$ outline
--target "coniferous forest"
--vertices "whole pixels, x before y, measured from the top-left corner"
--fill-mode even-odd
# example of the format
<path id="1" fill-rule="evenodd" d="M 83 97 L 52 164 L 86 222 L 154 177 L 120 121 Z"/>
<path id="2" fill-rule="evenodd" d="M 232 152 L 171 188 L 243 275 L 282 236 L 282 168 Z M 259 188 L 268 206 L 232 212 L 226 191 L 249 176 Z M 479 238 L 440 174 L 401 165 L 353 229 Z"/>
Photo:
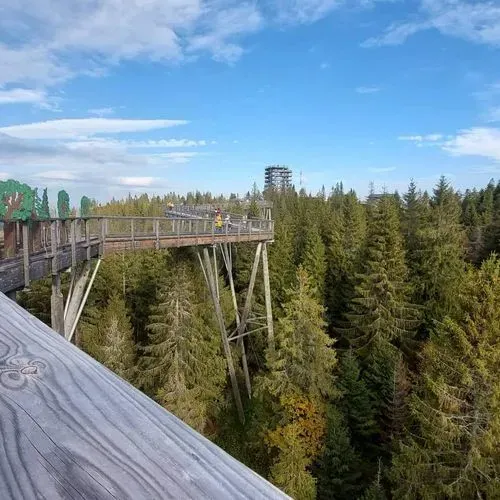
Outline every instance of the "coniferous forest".
<path id="1" fill-rule="evenodd" d="M 443 177 L 431 192 L 422 192 L 412 181 L 405 194 L 387 194 L 362 200 L 339 184 L 328 193 L 285 192 L 249 193 L 251 213 L 261 195 L 272 202 L 276 241 L 268 248 L 276 349 L 268 350 L 266 331 L 253 333 L 244 339 L 252 383 L 252 398 L 245 397 L 243 372 L 237 372 L 247 421 L 241 425 L 235 409 L 214 308 L 194 249 L 179 249 L 120 254 L 104 258 L 78 329 L 76 342 L 81 348 L 297 500 L 322 499 L 500 499 L 500 258 L 500 183 L 460 193 Z M 93 214 L 161 216 L 167 201 L 179 201 L 172 195 L 161 198 L 144 195 L 92 206 Z M 242 243 L 233 249 L 235 286 L 240 307 L 244 304 L 255 248 Z M 40 282 L 20 298 L 24 306 L 46 322 L 50 321 L 49 283 Z M 219 289 L 227 325 L 234 323 L 234 310 L 228 282 L 221 266 Z M 255 289 L 253 311 L 264 311 L 264 288 L 260 276 Z M 209 194 L 195 194 L 183 199 L 189 203 L 215 201 Z M 233 357 L 241 356 L 235 344 Z"/>

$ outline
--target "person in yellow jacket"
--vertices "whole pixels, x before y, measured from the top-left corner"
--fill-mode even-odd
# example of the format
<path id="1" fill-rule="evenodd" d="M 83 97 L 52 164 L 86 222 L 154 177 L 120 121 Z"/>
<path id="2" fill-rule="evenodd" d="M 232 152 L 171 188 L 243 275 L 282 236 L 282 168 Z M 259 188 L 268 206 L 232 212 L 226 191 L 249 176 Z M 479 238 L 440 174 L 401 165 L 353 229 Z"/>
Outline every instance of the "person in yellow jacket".
<path id="1" fill-rule="evenodd" d="M 216 215 L 215 220 L 215 227 L 218 233 L 222 231 L 223 224 L 223 221 L 222 216 L 220 212 L 219 211 Z"/>

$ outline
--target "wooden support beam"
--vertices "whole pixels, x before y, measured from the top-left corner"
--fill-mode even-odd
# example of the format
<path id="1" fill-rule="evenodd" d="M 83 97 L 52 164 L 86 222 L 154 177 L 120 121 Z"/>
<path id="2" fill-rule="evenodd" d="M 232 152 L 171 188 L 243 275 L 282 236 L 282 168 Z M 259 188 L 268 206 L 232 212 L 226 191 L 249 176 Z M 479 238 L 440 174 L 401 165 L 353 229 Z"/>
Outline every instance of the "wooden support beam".
<path id="1" fill-rule="evenodd" d="M 263 243 L 262 256 L 264 287 L 265 296 L 266 316 L 268 332 L 268 347 L 273 353 L 275 349 L 274 333 L 274 329 L 272 307 L 271 294 L 269 274 L 268 262 L 267 243 Z"/>
<path id="2" fill-rule="evenodd" d="M 68 339 L 76 319 L 83 297 L 90 273 L 90 261 L 84 263 L 82 269 L 72 268 L 72 279 L 73 287 L 70 288 L 67 299 L 64 317 L 65 323 L 65 337 Z"/>
<path id="3" fill-rule="evenodd" d="M 51 327 L 59 334 L 64 335 L 64 299 L 61 290 L 61 282 L 60 273 L 58 265 L 58 221 L 51 221 L 51 238 L 52 272 L 51 312 Z"/>
<path id="4" fill-rule="evenodd" d="M 222 310 L 216 294 L 215 281 L 210 260 L 209 252 L 207 248 L 204 248 L 203 252 L 204 256 L 204 265 L 210 291 L 214 305 L 217 319 L 219 326 L 222 339 L 223 347 L 227 363 L 236 407 L 241 423 L 244 423 L 245 419 L 244 412 L 235 371 L 230 347 L 224 322 Z"/>
<path id="5" fill-rule="evenodd" d="M 241 321 L 238 330 L 238 335 L 241 335 L 246 327 L 247 322 L 250 311 L 254 288 L 262 249 L 262 243 L 258 243 L 252 268 L 249 286 L 246 298 L 245 305 L 241 317 Z"/>
<path id="6" fill-rule="evenodd" d="M 42 499 L 59 500 L 72 498 L 87 499 L 203 499 L 232 500 L 237 499 L 264 499 L 277 500 L 290 498 L 126 382 L 73 345 L 58 336 L 48 327 L 0 293 L 0 400 L 0 415 L 2 442 L 0 457 L 0 498 L 7 500 Z"/>
<path id="7" fill-rule="evenodd" d="M 72 268 L 76 267 L 77 263 L 76 256 L 76 220 L 72 220 L 71 223 L 70 233 L 71 235 L 71 264 Z"/>
<path id="8" fill-rule="evenodd" d="M 22 231 L 23 253 L 24 280 L 24 285 L 26 289 L 30 287 L 30 253 L 29 230 L 29 226 L 26 220 L 22 225 Z"/>
<path id="9" fill-rule="evenodd" d="M 240 324 L 240 320 L 234 284 L 232 268 L 232 264 L 231 262 L 227 243 L 221 244 L 221 250 L 223 254 L 229 279 L 231 292 L 233 301 L 233 305 L 235 310 L 236 322 L 238 328 Z M 252 393 L 251 382 L 249 372 L 245 346 L 242 336 L 240 336 L 238 342 L 238 346 L 242 354 L 242 365 L 245 379 L 245 383 L 248 395 L 251 399 Z"/>

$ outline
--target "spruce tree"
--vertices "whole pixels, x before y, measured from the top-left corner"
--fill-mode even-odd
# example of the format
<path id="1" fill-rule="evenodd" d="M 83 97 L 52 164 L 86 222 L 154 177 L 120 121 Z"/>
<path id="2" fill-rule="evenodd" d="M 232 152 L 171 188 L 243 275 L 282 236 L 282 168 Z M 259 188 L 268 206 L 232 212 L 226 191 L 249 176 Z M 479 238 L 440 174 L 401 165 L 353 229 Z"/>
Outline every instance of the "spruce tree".
<path id="1" fill-rule="evenodd" d="M 412 415 L 415 422 L 415 431 L 407 436 L 399 454 L 394 459 L 393 479 L 394 483 L 394 496 L 398 498 L 500 498 L 500 382 L 498 376 L 500 369 L 500 261 L 493 256 L 482 265 L 481 269 L 469 271 L 461 289 L 457 291 L 460 310 L 459 318 L 454 319 L 447 317 L 435 327 L 422 355 L 421 378 L 411 404 Z"/>
<path id="2" fill-rule="evenodd" d="M 360 460 L 351 443 L 348 427 L 341 412 L 332 403 L 327 410 L 327 429 L 324 450 L 318 459 L 315 474 L 317 478 L 317 500 L 338 499 L 350 500 L 361 491 L 363 482 Z"/>
<path id="3" fill-rule="evenodd" d="M 353 347 L 369 352 L 373 344 L 391 343 L 399 347 L 407 347 L 411 345 L 415 329 L 418 324 L 416 308 L 410 304 L 408 298 L 407 271 L 397 209 L 391 197 L 384 197 L 372 207 L 368 229 L 367 240 L 362 273 L 358 275 L 358 283 L 355 289 L 355 296 L 351 302 L 350 311 L 346 316 L 351 327 L 340 331 L 346 336 Z"/>
<path id="4" fill-rule="evenodd" d="M 133 332 L 125 303 L 122 297 L 115 293 L 111 295 L 104 308 L 92 308 L 87 312 L 86 321 L 82 322 L 81 329 L 83 349 L 118 375 L 132 383 L 135 383 L 136 367 L 136 349 L 133 338 Z"/>
<path id="5" fill-rule="evenodd" d="M 302 262 L 304 269 L 310 277 L 316 289 L 318 299 L 322 302 L 323 300 L 325 284 L 326 269 L 325 246 L 316 225 L 311 225 L 308 230 L 307 233 L 304 256 Z"/>
<path id="6" fill-rule="evenodd" d="M 431 327 L 433 321 L 441 321 L 445 315 L 457 313 L 457 291 L 460 287 L 461 278 L 463 274 L 464 264 L 463 260 L 465 236 L 460 222 L 461 210 L 458 197 L 446 179 L 442 177 L 434 190 L 434 195 L 431 201 L 431 211 L 429 224 L 420 231 L 420 249 L 416 258 L 415 286 L 418 298 L 418 303 L 425 306 L 427 328 Z"/>
<path id="7" fill-rule="evenodd" d="M 193 286 L 193 275 L 186 263 L 182 262 L 178 264 L 175 274 L 170 274 L 163 284 L 159 294 L 159 303 L 154 307 L 147 327 L 150 334 L 148 343 L 143 349 L 144 354 L 141 360 L 140 384 L 153 395 L 164 406 L 197 430 L 203 431 L 210 415 L 213 402 L 219 397 L 225 380 L 225 366 L 220 353 L 220 336 L 212 323 L 204 320 L 195 296 Z"/>

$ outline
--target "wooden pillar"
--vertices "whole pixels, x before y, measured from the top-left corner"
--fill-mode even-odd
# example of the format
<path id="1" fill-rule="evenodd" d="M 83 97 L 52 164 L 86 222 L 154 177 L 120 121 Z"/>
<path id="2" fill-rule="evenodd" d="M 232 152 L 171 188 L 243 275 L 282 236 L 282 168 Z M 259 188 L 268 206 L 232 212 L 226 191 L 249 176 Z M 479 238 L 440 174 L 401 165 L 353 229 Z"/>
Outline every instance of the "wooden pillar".
<path id="1" fill-rule="evenodd" d="M 13 257 L 16 255 L 16 222 L 4 222 L 3 226 L 4 236 L 4 258 Z"/>
<path id="2" fill-rule="evenodd" d="M 205 247 L 203 251 L 204 255 L 205 271 L 207 276 L 207 280 L 214 305 L 217 319 L 221 334 L 224 352 L 226 357 L 233 393 L 240 421 L 244 423 L 245 419 L 244 412 L 235 371 L 230 347 L 224 322 L 222 310 L 216 294 L 215 282 L 208 249 Z"/>
<path id="3" fill-rule="evenodd" d="M 220 246 L 224 256 L 224 260 L 227 268 L 230 286 L 235 312 L 236 324 L 238 328 L 240 324 L 240 320 L 236 296 L 233 277 L 231 256 L 228 248 L 229 244 L 225 243 Z M 245 346 L 243 337 L 241 337 L 237 340 L 237 344 L 241 351 L 242 355 L 242 365 L 245 379 L 245 383 L 249 399 L 252 395 L 252 391 Z"/>
<path id="4" fill-rule="evenodd" d="M 79 308 L 83 297 L 90 273 L 90 262 L 84 262 L 83 269 L 77 270 L 76 267 L 72 269 L 73 275 L 74 285 L 70 293 L 67 298 L 66 310 L 64 314 L 64 333 L 66 338 L 68 338 L 76 319 Z"/>
<path id="5" fill-rule="evenodd" d="M 60 273 L 58 267 L 58 250 L 57 227 L 57 221 L 52 221 L 51 226 L 51 240 L 52 262 L 52 283 L 51 306 L 51 321 L 52 329 L 64 336 L 64 301 L 61 289 L 61 284 Z"/>
<path id="6" fill-rule="evenodd" d="M 266 314 L 268 333 L 268 347 L 273 353 L 275 349 L 274 335 L 274 331 L 273 318 L 271 296 L 269 273 L 268 265 L 267 242 L 263 244 L 262 254 L 263 274 L 264 280 L 265 302 L 266 310 Z"/>
<path id="7" fill-rule="evenodd" d="M 24 284 L 25 288 L 28 288 L 30 284 L 30 253 L 29 228 L 28 221 L 24 221 L 22 224 L 22 233 L 23 255 L 24 279 Z"/>

